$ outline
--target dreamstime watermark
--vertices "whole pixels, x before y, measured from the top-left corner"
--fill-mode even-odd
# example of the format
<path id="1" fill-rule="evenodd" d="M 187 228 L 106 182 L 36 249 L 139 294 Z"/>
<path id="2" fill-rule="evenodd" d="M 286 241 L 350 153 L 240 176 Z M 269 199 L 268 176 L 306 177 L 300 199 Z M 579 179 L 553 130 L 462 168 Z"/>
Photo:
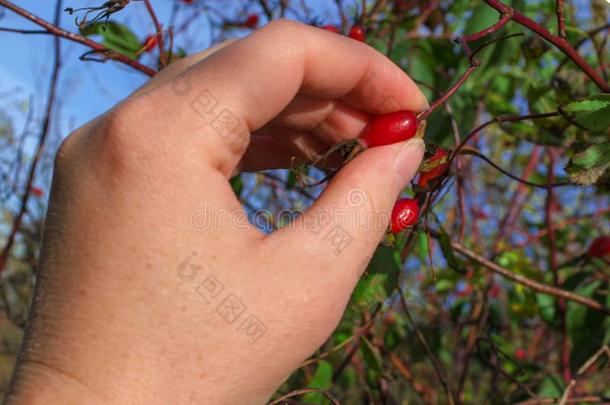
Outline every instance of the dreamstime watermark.
<path id="1" fill-rule="evenodd" d="M 255 344 L 267 331 L 267 326 L 254 314 L 248 312 L 248 309 L 241 298 L 236 294 L 227 290 L 225 286 L 205 265 L 197 264 L 198 251 L 194 251 L 177 265 L 177 273 L 179 278 L 184 281 L 190 283 L 196 283 L 195 290 L 206 304 L 215 306 L 215 312 L 226 322 L 230 325 L 234 325 L 236 331 L 243 334 L 247 338 L 247 342 L 251 345 Z"/>
<path id="2" fill-rule="evenodd" d="M 209 128 L 222 139 L 226 140 L 231 148 L 237 150 L 244 150 L 249 141 L 249 131 L 247 125 L 234 114 L 230 109 L 223 105 L 210 89 L 204 89 L 199 91 L 192 99 L 190 106 L 193 111 L 200 119 L 200 128 Z M 181 97 L 189 96 L 193 91 L 193 85 L 188 75 L 175 79 L 171 82 L 170 86 L 174 94 Z"/>

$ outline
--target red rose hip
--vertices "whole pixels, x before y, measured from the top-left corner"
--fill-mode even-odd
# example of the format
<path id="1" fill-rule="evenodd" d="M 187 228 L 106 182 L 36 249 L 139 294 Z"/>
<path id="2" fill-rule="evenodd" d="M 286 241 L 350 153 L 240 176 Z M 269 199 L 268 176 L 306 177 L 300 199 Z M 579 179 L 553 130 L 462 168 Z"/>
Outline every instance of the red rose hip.
<path id="1" fill-rule="evenodd" d="M 363 28 L 364 27 L 362 27 L 358 25 L 353 25 L 350 29 L 348 36 L 349 37 L 355 40 L 362 42 L 364 42 L 366 38 L 365 32 Z"/>
<path id="2" fill-rule="evenodd" d="M 337 27 L 333 25 L 324 25 L 326 26 L 322 26 L 321 28 L 327 31 L 339 34 L 340 33 L 340 29 Z"/>
<path id="3" fill-rule="evenodd" d="M 259 16 L 256 14 L 251 14 L 247 16 L 247 18 L 243 24 L 243 26 L 249 28 L 253 29 L 257 27 L 259 22 Z"/>
<path id="4" fill-rule="evenodd" d="M 158 35 L 151 35 L 146 38 L 143 43 L 141 51 L 144 52 L 150 52 L 157 46 L 158 42 Z"/>
<path id="5" fill-rule="evenodd" d="M 442 175 L 446 170 L 448 166 L 448 159 L 449 153 L 445 150 L 441 148 L 438 148 L 432 157 L 425 162 L 421 170 L 420 175 L 418 181 L 418 185 L 423 188 L 427 186 L 428 182 Z"/>
<path id="6" fill-rule="evenodd" d="M 391 219 L 390 228 L 392 233 L 396 234 L 417 222 L 419 218 L 419 205 L 417 201 L 409 198 L 397 200 L 394 206 L 391 215 Z"/>
<path id="7" fill-rule="evenodd" d="M 600 236 L 595 239 L 592 243 L 588 250 L 587 255 L 590 257 L 603 257 L 610 254 L 610 236 Z"/>
<path id="8" fill-rule="evenodd" d="M 373 118 L 368 124 L 364 130 L 361 139 L 366 147 L 372 147 L 392 144 L 410 139 L 416 135 L 418 126 L 417 117 L 414 113 L 407 111 L 396 112 L 380 115 Z"/>

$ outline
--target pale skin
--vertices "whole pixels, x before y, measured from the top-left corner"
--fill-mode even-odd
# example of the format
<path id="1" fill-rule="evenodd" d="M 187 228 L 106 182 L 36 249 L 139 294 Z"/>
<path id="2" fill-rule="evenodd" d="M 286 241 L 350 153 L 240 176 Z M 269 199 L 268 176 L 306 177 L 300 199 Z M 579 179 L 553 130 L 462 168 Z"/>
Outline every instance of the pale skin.
<path id="1" fill-rule="evenodd" d="M 340 141 L 359 137 L 371 115 L 398 110 L 423 111 L 428 103 L 413 81 L 387 58 L 366 45 L 334 33 L 288 21 L 276 21 L 243 39 L 186 58 L 168 67 L 122 103 L 68 136 L 57 156 L 31 324 L 12 384 L 8 403 L 49 404 L 265 404 L 281 383 L 331 335 L 367 262 L 385 233 L 385 227 L 344 226 L 352 241 L 340 252 L 316 228 L 290 227 L 266 235 L 252 227 L 237 226 L 226 217 L 215 227 L 192 223 L 193 212 L 205 206 L 210 214 L 244 212 L 228 181 L 237 172 L 287 167 L 293 157 L 306 159 Z M 399 193 L 416 173 L 425 149 L 422 141 L 370 148 L 343 167 L 314 204 L 299 218 L 304 224 L 315 223 L 321 212 L 349 212 L 357 215 L 390 211 Z M 246 308 L 240 318 L 229 323 L 217 310 L 218 301 L 206 302 L 197 287 L 210 274 L 224 286 L 219 301 L 232 292 Z M 220 135 L 192 105 L 204 94 L 210 94 L 240 122 L 239 127 Z M 252 343 L 239 323 L 252 314 L 265 325 L 265 332 Z M 192 281 L 176 270 L 195 251 L 193 262 L 202 266 Z M 356 204 L 347 197 L 356 189 L 365 198 Z"/>

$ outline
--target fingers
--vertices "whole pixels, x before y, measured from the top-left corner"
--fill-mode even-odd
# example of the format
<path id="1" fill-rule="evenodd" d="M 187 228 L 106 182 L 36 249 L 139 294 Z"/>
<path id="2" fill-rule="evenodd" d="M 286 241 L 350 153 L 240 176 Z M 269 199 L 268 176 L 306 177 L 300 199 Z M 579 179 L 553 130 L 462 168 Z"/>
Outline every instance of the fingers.
<path id="1" fill-rule="evenodd" d="M 279 21 L 272 23 L 248 37 L 225 47 L 184 72 L 155 94 L 155 99 L 160 99 L 175 124 L 175 132 L 188 135 L 180 138 L 181 142 L 196 143 L 187 145 L 191 153 L 199 147 L 205 148 L 211 165 L 228 177 L 234 170 L 246 148 L 249 133 L 262 127 L 285 109 L 297 94 L 328 100 L 338 99 L 353 108 L 370 113 L 381 113 L 400 109 L 419 111 L 426 107 L 425 98 L 413 82 L 387 58 L 365 44 L 312 27 L 288 21 Z"/>
<path id="2" fill-rule="evenodd" d="M 404 143 L 368 149 L 359 155 L 342 169 L 310 209 L 292 225 L 271 235 L 270 239 L 279 244 L 288 252 L 306 249 L 310 257 L 306 259 L 312 263 L 312 268 L 326 271 L 330 268 L 346 268 L 344 280 L 348 283 L 355 283 L 371 257 L 387 228 L 392 208 L 398 195 L 403 188 L 415 175 L 423 157 L 424 145 L 420 139 L 413 139 Z"/>

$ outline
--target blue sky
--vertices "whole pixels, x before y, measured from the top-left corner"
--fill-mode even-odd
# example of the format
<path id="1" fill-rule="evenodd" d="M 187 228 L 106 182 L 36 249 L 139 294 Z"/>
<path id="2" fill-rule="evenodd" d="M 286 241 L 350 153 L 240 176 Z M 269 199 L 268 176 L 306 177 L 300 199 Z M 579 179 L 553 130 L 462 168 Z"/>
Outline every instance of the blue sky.
<path id="1" fill-rule="evenodd" d="M 63 131 L 72 130 L 105 111 L 132 92 L 147 80 L 146 76 L 114 62 L 103 64 L 91 62 L 82 62 L 77 58 L 88 49 L 68 41 L 62 41 L 64 66 L 60 82 L 60 99 L 63 113 L 62 118 L 70 126 Z M 12 98 L 25 100 L 32 94 L 38 103 L 43 102 L 52 63 L 52 37 L 45 35 L 26 35 L 0 32 L 0 47 L 3 51 L 3 57 L 0 61 L 0 94 L 9 93 Z M 134 2 L 116 18 L 131 27 L 141 39 L 152 32 L 152 26 L 143 2 Z M 183 34 L 182 39 L 189 43 L 188 52 L 206 49 L 211 43 L 209 23 L 203 16 L 192 24 L 191 29 Z M 49 21 L 53 20 L 55 1 L 21 0 L 14 3 Z M 315 12 L 327 21 L 339 21 L 334 2 L 316 0 L 307 3 Z M 6 11 L 0 22 L 1 27 L 37 29 L 38 27 L 10 11 Z M 161 21 L 166 27 L 175 1 L 168 0 L 155 0 L 154 6 Z M 62 6 L 75 8 L 103 3 L 100 1 L 64 0 Z M 76 27 L 73 17 L 64 12 L 62 19 L 62 27 L 74 31 Z M 145 55 L 141 61 L 151 66 L 156 65 L 151 56 Z M 183 5 L 183 16 L 192 11 L 194 6 Z M 230 7 L 224 7 L 223 11 L 227 14 L 231 13 Z M 245 32 L 235 31 L 234 35 L 244 35 Z M 240 2 L 227 2 L 239 7 Z M 177 38 L 178 45 L 181 39 Z"/>

